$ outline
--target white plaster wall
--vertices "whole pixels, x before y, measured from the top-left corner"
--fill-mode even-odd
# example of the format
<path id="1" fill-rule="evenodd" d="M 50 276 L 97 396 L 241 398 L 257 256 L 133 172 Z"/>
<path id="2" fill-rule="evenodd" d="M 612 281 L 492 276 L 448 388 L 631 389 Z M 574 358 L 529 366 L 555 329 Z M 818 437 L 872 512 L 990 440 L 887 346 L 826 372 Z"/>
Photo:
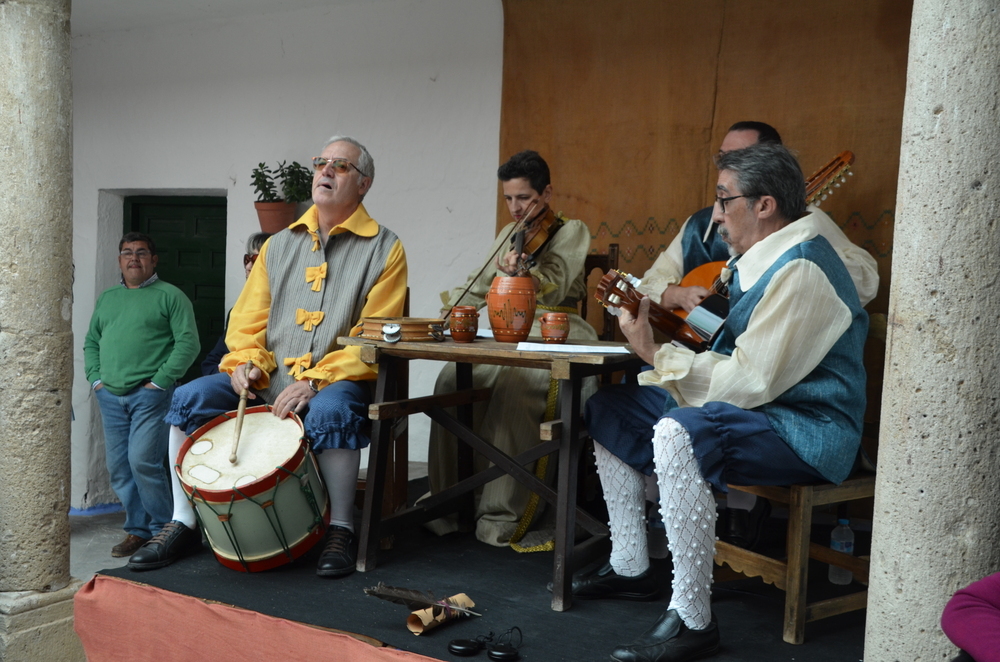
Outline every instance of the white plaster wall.
<path id="1" fill-rule="evenodd" d="M 500 0 L 369 0 L 344 6 L 311 8 L 292 12 L 208 20 L 77 36 L 73 40 L 74 130 L 74 310 L 75 356 L 72 506 L 84 508 L 114 500 L 101 469 L 104 455 L 98 413 L 84 376 L 82 346 L 97 295 L 116 281 L 115 253 L 121 228 L 121 197 L 131 194 L 217 194 L 228 198 L 227 307 L 233 304 L 243 283 L 241 260 L 245 238 L 258 229 L 249 179 L 251 168 L 261 161 L 297 160 L 306 164 L 333 132 L 353 135 L 367 145 L 376 162 L 376 179 L 365 204 L 371 215 L 400 235 L 408 255 L 413 316 L 434 316 L 439 308 L 438 292 L 461 283 L 480 260 L 495 231 L 502 54 L 502 8 Z M 438 365 L 414 365 L 410 388 L 416 395 L 430 393 Z M 410 459 L 425 461 L 427 426 L 422 417 L 413 417 Z"/>

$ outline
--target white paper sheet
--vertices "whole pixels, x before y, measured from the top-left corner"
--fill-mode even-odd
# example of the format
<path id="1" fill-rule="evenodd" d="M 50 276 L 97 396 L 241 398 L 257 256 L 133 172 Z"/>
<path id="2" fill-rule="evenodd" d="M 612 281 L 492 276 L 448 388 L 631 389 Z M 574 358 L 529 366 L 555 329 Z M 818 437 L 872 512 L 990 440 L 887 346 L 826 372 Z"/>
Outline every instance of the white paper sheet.
<path id="1" fill-rule="evenodd" d="M 572 353 L 628 354 L 631 353 L 626 347 L 618 346 L 606 346 L 574 345 L 541 343 L 529 342 L 519 342 L 517 346 L 517 351 L 540 351 L 549 352 Z"/>

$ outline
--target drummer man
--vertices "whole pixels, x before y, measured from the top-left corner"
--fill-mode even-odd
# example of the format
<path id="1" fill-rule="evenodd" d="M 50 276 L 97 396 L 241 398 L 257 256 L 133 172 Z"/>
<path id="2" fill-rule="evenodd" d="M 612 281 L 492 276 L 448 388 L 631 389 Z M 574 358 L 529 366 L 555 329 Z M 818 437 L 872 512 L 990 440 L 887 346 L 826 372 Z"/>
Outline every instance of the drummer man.
<path id="1" fill-rule="evenodd" d="M 298 221 L 265 242 L 231 314 L 226 340 L 230 353 L 221 361 L 220 374 L 200 378 L 177 389 L 165 421 L 170 424 L 169 459 L 173 464 L 187 435 L 218 415 L 237 408 L 241 391 L 248 389 L 251 404 L 269 403 L 279 418 L 293 412 L 301 416 L 330 496 L 331 523 L 317 569 L 318 576 L 339 577 L 354 572 L 357 554 L 352 512 L 362 449 L 370 440 L 363 432 L 376 371 L 360 360 L 358 348 L 337 346 L 336 337 L 350 335 L 363 317 L 401 316 L 407 285 L 407 266 L 402 244 L 395 234 L 371 218 L 361 202 L 373 183 L 373 159 L 363 145 L 351 137 L 333 136 L 313 162 L 315 169 L 312 192 L 313 205 Z M 173 495 L 173 519 L 129 559 L 128 568 L 146 570 L 164 567 L 198 546 L 200 537 L 194 512 L 175 473 L 171 472 Z"/>

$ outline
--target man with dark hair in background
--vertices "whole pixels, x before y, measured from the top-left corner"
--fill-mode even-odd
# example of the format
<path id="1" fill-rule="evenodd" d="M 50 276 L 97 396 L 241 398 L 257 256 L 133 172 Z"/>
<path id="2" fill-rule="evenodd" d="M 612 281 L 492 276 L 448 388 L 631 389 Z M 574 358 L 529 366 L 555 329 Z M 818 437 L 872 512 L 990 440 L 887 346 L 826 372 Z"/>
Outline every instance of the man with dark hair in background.
<path id="1" fill-rule="evenodd" d="M 180 289 L 159 279 L 155 271 L 158 261 L 155 243 L 150 236 L 131 231 L 120 239 L 118 261 L 122 275 L 120 284 L 103 292 L 97 302 L 84 343 L 85 373 L 100 407 L 105 436 L 106 460 L 112 487 L 125 509 L 125 539 L 111 550 L 114 557 L 128 557 L 169 522 L 172 506 L 167 464 L 167 425 L 162 421 L 170 405 L 175 382 L 184 375 L 198 354 L 200 347 L 192 304 Z"/>
<path id="2" fill-rule="evenodd" d="M 530 335 L 540 336 L 540 315 L 550 310 L 569 314 L 570 338 L 577 340 L 597 340 L 596 331 L 578 315 L 577 302 L 588 294 L 582 268 L 590 248 L 590 230 L 582 221 L 563 219 L 548 206 L 553 192 L 548 164 L 536 151 L 526 150 L 514 155 L 498 169 L 504 197 L 513 221 L 502 229 L 490 249 L 484 267 L 472 273 L 464 284 L 442 294 L 442 317 L 455 305 L 485 306 L 485 297 L 495 277 L 515 275 L 519 259 L 530 264 L 529 274 L 536 290 L 537 310 Z M 489 402 L 475 405 L 474 431 L 509 456 L 519 454 L 538 442 L 538 427 L 543 419 L 550 390 L 550 373 L 544 370 L 483 365 L 473 366 L 474 387 L 494 389 Z M 497 546 L 506 546 L 519 528 L 532 492 L 506 474 L 483 487 L 476 508 L 476 535 L 479 540 Z M 457 439 L 435 422 L 431 430 L 428 461 L 431 492 L 438 493 L 457 482 Z M 531 254 L 518 255 L 513 249 L 513 232 L 519 223 L 529 238 L 537 227 L 548 227 L 548 239 Z M 455 365 L 447 364 L 438 377 L 435 393 L 455 391 Z M 458 529 L 453 517 L 433 521 L 429 527 L 441 535 Z M 585 381 L 584 399 L 593 391 L 593 384 Z M 524 522 L 520 528 L 522 533 L 531 522 Z M 477 462 L 485 462 L 484 458 L 477 456 Z"/>

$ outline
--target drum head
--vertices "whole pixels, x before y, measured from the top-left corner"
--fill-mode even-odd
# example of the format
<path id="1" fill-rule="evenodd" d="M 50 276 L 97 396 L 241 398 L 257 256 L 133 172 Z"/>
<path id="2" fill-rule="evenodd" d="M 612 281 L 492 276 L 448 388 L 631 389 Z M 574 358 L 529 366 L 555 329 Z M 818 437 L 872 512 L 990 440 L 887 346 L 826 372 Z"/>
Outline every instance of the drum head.
<path id="1" fill-rule="evenodd" d="M 206 490 L 227 490 L 243 487 L 256 482 L 282 465 L 298 451 L 303 432 L 298 420 L 290 417 L 281 419 L 267 411 L 252 412 L 248 410 L 243 419 L 237 455 L 237 461 L 234 465 L 229 460 L 232 449 L 236 424 L 235 414 L 230 419 L 228 414 L 214 426 L 200 428 L 191 438 L 191 444 L 181 459 L 181 481 L 190 487 Z"/>

